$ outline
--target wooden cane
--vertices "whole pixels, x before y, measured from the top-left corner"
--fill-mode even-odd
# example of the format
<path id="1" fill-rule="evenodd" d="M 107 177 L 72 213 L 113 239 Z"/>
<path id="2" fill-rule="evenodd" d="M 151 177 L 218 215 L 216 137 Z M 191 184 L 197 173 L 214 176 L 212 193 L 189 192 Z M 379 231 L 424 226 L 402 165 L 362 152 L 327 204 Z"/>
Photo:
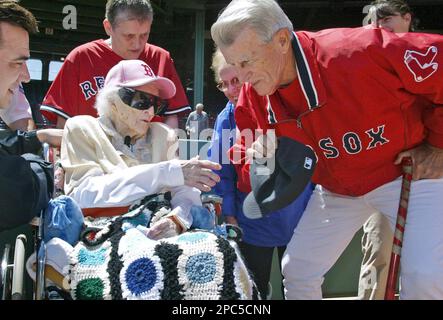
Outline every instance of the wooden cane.
<path id="1" fill-rule="evenodd" d="M 386 289 L 385 294 L 385 300 L 395 300 L 395 296 L 397 284 L 398 274 L 400 263 L 402 244 L 405 228 L 409 199 L 410 190 L 412 178 L 412 160 L 410 157 L 402 158 L 402 163 L 403 175 L 400 199 L 395 229 L 391 256 Z"/>

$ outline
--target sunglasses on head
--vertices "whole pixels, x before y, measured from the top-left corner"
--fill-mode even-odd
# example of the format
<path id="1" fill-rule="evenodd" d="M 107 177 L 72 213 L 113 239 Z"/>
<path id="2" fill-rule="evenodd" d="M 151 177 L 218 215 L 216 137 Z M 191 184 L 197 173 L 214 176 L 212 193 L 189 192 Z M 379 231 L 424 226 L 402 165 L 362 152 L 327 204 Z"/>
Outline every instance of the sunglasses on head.
<path id="1" fill-rule="evenodd" d="M 137 90 L 130 88 L 122 87 L 118 90 L 118 94 L 121 100 L 127 105 L 138 110 L 146 110 L 153 107 L 155 115 L 162 115 L 167 110 L 168 106 L 168 102 L 160 97 L 153 95 Z"/>

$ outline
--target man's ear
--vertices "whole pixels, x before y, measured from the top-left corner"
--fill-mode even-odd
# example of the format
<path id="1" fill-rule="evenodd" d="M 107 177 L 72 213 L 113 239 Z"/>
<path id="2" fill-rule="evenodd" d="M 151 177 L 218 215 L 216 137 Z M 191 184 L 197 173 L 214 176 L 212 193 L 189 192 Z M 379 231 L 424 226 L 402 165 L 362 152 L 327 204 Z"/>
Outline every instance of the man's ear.
<path id="1" fill-rule="evenodd" d="M 406 21 L 410 24 L 412 21 L 412 17 L 410 13 L 406 13 L 402 16 L 405 21 Z"/>
<path id="2" fill-rule="evenodd" d="M 278 30 L 274 36 L 276 37 L 274 38 L 278 45 L 281 49 L 283 53 L 287 53 L 288 51 L 291 47 L 291 34 L 289 30 L 285 28 L 281 28 L 283 29 Z"/>
<path id="3" fill-rule="evenodd" d="M 103 26 L 105 31 L 108 36 L 112 36 L 112 26 L 108 19 L 104 19 L 103 22 Z"/>

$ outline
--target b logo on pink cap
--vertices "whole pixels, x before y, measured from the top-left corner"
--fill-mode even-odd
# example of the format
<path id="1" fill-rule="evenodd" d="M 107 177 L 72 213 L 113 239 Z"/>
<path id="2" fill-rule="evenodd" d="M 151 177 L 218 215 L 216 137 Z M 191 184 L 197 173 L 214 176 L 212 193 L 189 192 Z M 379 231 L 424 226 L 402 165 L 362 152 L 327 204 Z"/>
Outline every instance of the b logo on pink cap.
<path id="1" fill-rule="evenodd" d="M 142 66 L 145 70 L 145 75 L 149 76 L 150 77 L 155 77 L 155 76 L 151 68 L 146 64 L 142 64 Z"/>
<path id="2" fill-rule="evenodd" d="M 176 91 L 174 83 L 170 80 L 166 78 L 157 76 L 147 63 L 140 60 L 122 60 L 109 71 L 106 77 L 104 87 L 122 87 L 133 88 L 142 91 L 146 90 L 150 92 L 148 87 L 155 86 L 158 90 L 159 97 L 163 99 L 169 99 L 174 96 Z"/>

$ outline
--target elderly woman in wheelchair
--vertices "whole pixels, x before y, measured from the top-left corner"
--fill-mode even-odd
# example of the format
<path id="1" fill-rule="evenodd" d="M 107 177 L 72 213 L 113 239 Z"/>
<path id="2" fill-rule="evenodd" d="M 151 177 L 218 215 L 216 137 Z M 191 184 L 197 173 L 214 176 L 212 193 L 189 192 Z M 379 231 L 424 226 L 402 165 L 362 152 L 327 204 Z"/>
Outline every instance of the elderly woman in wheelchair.
<path id="1" fill-rule="evenodd" d="M 138 60 L 124 60 L 110 70 L 97 99 L 96 105 L 99 117 L 80 116 L 69 119 L 66 123 L 61 148 L 61 164 L 65 172 L 64 192 L 73 199 L 63 205 L 70 206 L 71 215 L 75 212 L 77 221 L 84 218 L 75 207 L 77 203 L 86 217 L 77 244 L 54 238 L 48 242 L 48 250 L 52 248 L 57 253 L 52 260 L 55 269 L 66 276 L 70 284 L 64 281 L 63 286 L 70 289 L 72 297 L 78 299 L 250 299 L 253 295 L 253 282 L 245 266 L 235 243 L 220 230 L 184 232 L 193 227 L 207 229 L 213 228 L 215 223 L 208 223 L 201 206 L 200 191 L 209 191 L 220 178 L 211 171 L 219 169 L 219 165 L 211 162 L 194 159 L 183 161 L 175 159 L 177 147 L 175 132 L 164 124 L 151 121 L 156 115 L 160 115 L 167 107 L 165 100 L 175 95 L 175 86 L 169 79 L 157 77 L 146 63 Z M 74 234 L 80 229 L 74 228 Z"/>
<path id="2" fill-rule="evenodd" d="M 176 139 L 174 131 L 165 125 L 151 121 L 155 115 L 161 114 L 167 108 L 166 99 L 175 95 L 175 86 L 168 78 L 156 77 L 147 64 L 137 60 L 130 60 L 121 62 L 111 69 L 106 78 L 104 86 L 98 95 L 96 107 L 100 117 L 80 116 L 69 119 L 66 124 L 61 149 L 61 163 L 65 171 L 65 193 L 75 199 L 81 208 L 128 206 L 148 195 L 164 190 L 172 191 L 172 210 L 170 214 L 151 228 L 150 233 L 153 237 L 160 238 L 166 235 L 176 235 L 188 229 L 192 223 L 190 209 L 192 205 L 201 205 L 200 192 L 195 187 L 207 192 L 218 181 L 218 177 L 210 169 L 218 169 L 218 164 L 207 161 L 194 160 L 183 162 L 174 159 L 176 154 Z"/>

